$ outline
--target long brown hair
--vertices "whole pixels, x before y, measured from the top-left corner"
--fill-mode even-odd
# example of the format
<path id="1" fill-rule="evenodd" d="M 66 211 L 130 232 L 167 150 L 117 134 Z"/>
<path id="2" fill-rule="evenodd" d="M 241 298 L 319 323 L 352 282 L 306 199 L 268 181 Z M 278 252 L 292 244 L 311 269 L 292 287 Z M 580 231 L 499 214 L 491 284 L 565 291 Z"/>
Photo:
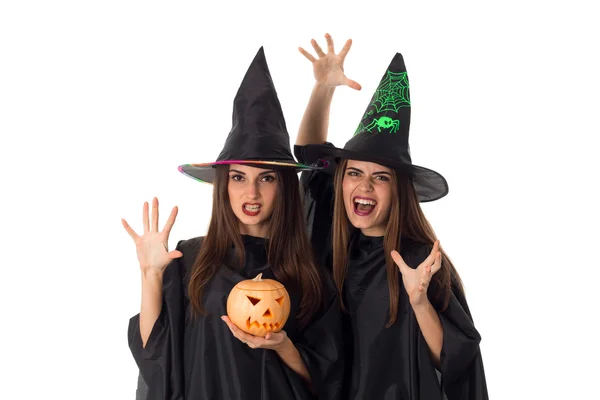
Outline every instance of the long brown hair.
<path id="1" fill-rule="evenodd" d="M 401 240 L 403 236 L 416 242 L 433 246 L 437 238 L 429 222 L 426 218 L 421 208 L 410 177 L 392 170 L 392 194 L 390 215 L 384 235 L 384 248 L 389 289 L 390 309 L 390 318 L 386 327 L 391 326 L 396 320 L 400 290 L 399 270 L 390 255 L 393 250 L 400 252 Z M 350 223 L 345 210 L 342 188 L 342 184 L 348 160 L 344 160 L 338 165 L 334 179 L 333 253 L 333 272 L 335 283 L 341 298 L 348 262 L 348 246 L 350 235 Z M 463 291 L 461 280 L 451 261 L 443 249 L 440 249 L 442 256 L 442 265 L 440 270 L 433 275 L 428 291 L 434 303 L 443 311 L 448 305 L 453 285 L 458 291 Z"/>
<path id="2" fill-rule="evenodd" d="M 304 326 L 322 304 L 322 280 L 316 265 L 304 221 L 297 173 L 291 168 L 276 169 L 278 184 L 278 190 L 274 210 L 269 222 L 268 235 L 268 261 L 277 279 L 287 287 L 297 290 L 301 297 L 298 313 L 296 318 L 300 326 Z M 229 249 L 233 244 L 240 269 L 244 264 L 244 248 L 239 229 L 239 222 L 231 207 L 228 193 L 229 173 L 229 165 L 216 166 L 213 193 L 212 214 L 208 229 L 197 258 L 191 271 L 188 291 L 193 314 L 197 316 L 206 314 L 202 304 L 203 291 L 208 283 L 214 276 L 225 260 Z"/>

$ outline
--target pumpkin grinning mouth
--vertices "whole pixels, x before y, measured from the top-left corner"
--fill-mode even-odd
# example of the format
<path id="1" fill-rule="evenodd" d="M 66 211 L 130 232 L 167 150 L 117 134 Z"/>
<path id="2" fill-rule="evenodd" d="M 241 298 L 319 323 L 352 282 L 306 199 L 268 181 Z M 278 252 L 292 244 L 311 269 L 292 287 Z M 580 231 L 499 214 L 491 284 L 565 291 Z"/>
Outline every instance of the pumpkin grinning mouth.
<path id="1" fill-rule="evenodd" d="M 277 322 L 273 323 L 264 323 L 260 324 L 256 321 L 250 322 L 251 318 L 249 317 L 246 322 L 246 325 L 249 330 L 252 327 L 259 328 L 263 327 L 266 331 L 271 331 L 275 329 L 279 329 L 280 325 L 281 324 Z"/>

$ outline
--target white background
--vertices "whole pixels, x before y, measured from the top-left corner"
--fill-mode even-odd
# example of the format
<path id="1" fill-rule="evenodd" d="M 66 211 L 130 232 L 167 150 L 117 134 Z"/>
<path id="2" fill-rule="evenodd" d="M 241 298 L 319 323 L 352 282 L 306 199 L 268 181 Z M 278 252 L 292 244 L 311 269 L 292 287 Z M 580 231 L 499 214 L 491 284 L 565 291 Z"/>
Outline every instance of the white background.
<path id="1" fill-rule="evenodd" d="M 344 87 L 337 91 L 332 110 L 330 140 L 340 147 L 350 138 L 379 81 L 396 51 L 404 54 L 411 84 L 412 109 L 411 146 L 413 162 L 442 172 L 450 183 L 450 195 L 423 208 L 462 276 L 476 325 L 483 337 L 481 346 L 492 399 L 590 399 L 598 396 L 598 262 L 597 154 L 599 73 L 597 16 L 583 1 L 421 2 L 306 2 L 242 2 L 70 1 L 15 1 L 0 4 L 0 146 L 2 254 L 0 283 L 2 369 L 0 399 L 134 399 L 137 372 L 126 338 L 128 318 L 139 311 L 140 279 L 133 243 L 119 223 L 122 216 L 140 230 L 142 202 L 158 195 L 164 218 L 175 204 L 181 209 L 169 242 L 204 234 L 210 213 L 211 186 L 191 180 L 176 171 L 179 164 L 214 161 L 231 126 L 232 100 L 248 65 L 262 44 L 285 113 L 292 144 L 313 83 L 311 64 L 296 50 L 316 38 L 325 47 L 324 32 L 332 33 L 338 51 L 348 37 L 355 41 L 346 62 L 346 75 L 364 85 L 360 93 Z"/>

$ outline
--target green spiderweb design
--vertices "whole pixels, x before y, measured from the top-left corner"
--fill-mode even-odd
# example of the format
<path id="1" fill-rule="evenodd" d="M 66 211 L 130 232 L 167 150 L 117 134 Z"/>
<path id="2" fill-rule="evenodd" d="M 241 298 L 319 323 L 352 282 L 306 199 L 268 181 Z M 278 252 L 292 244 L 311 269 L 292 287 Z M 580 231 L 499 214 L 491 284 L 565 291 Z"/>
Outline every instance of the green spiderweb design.
<path id="1" fill-rule="evenodd" d="M 376 128 L 380 133 L 382 129 L 388 129 L 390 133 L 395 133 L 399 127 L 400 121 L 386 116 L 378 118 L 374 118 L 365 125 L 364 123 L 371 115 L 380 113 L 384 111 L 391 111 L 397 113 L 400 108 L 405 107 L 410 107 L 409 89 L 409 85 L 407 72 L 392 72 L 388 70 L 386 76 L 383 78 L 374 95 L 372 101 L 364 115 L 363 118 L 354 134 L 355 135 L 364 131 L 371 131 Z"/>

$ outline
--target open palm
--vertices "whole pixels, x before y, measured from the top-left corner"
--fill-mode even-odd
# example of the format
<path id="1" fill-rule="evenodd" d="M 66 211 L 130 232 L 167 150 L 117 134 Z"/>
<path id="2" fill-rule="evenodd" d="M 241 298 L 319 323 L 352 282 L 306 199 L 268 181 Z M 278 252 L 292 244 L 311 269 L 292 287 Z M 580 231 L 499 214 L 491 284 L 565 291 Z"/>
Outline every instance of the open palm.
<path id="1" fill-rule="evenodd" d="M 150 225 L 149 214 L 149 207 L 148 202 L 145 202 L 143 208 L 143 226 L 144 232 L 140 237 L 123 218 L 122 223 L 126 231 L 134 241 L 140 267 L 144 271 L 150 271 L 163 272 L 166 267 L 173 259 L 181 257 L 182 253 L 176 250 L 168 252 L 168 240 L 171 229 L 175 221 L 178 209 L 174 207 L 167 221 L 163 230 L 159 232 L 158 227 L 158 220 L 159 216 L 158 209 L 158 199 L 154 197 L 152 205 L 152 220 Z"/>
<path id="2" fill-rule="evenodd" d="M 352 41 L 348 40 L 342 49 L 339 54 L 335 54 L 332 37 L 328 34 L 325 35 L 327 43 L 327 53 L 326 55 L 316 41 L 312 38 L 311 43 L 319 58 L 318 59 L 304 49 L 300 47 L 299 50 L 313 65 L 313 70 L 315 78 L 318 83 L 325 84 L 330 87 L 345 85 L 357 90 L 361 90 L 361 86 L 357 82 L 347 78 L 345 75 L 343 66 L 345 58 L 351 47 Z"/>

